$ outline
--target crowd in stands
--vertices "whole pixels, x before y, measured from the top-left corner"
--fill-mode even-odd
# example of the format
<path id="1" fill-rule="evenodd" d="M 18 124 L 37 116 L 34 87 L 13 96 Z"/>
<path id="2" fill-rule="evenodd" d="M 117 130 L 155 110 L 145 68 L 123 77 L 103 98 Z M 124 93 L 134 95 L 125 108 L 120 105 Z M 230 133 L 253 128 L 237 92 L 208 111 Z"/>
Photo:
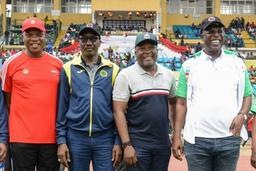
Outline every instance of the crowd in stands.
<path id="1" fill-rule="evenodd" d="M 73 54 L 68 53 L 64 53 L 60 52 L 57 48 L 53 48 L 51 51 L 47 51 L 46 49 L 46 51 L 54 56 L 55 56 L 62 60 L 64 63 L 71 60 L 72 58 L 73 60 Z M 0 53 L 0 58 L 2 59 L 6 59 L 15 54 L 21 51 L 23 49 L 9 49 L 7 50 L 1 50 Z"/>
<path id="2" fill-rule="evenodd" d="M 117 31 L 132 31 L 130 32 L 134 31 L 141 32 L 147 31 L 145 32 L 149 31 L 144 27 L 146 26 L 140 26 L 130 25 L 132 26 L 128 25 L 120 25 L 116 27 L 108 26 L 106 26 L 102 28 L 102 31 L 106 32 Z"/>
<path id="3" fill-rule="evenodd" d="M 7 50 L 2 50 L 0 54 L 0 58 L 8 58 L 13 55 L 19 52 L 20 51 L 22 50 L 19 49 L 11 49 Z"/>
<path id="4" fill-rule="evenodd" d="M 237 17 L 231 21 L 230 26 L 224 30 L 225 32 L 225 46 L 229 48 L 232 47 L 243 47 L 244 45 L 243 39 L 242 39 L 241 35 L 241 31 L 244 30 L 244 20 L 242 16 L 241 19 Z M 173 27 L 174 35 L 176 39 L 181 39 L 179 45 L 184 46 L 186 46 L 186 42 L 185 44 L 184 39 L 199 39 L 201 34 L 200 25 L 197 25 L 193 23 L 192 22 L 191 26 L 183 25 L 178 25 L 180 26 L 174 25 Z"/>
<path id="5" fill-rule="evenodd" d="M 117 64 L 119 67 L 124 68 L 131 65 L 135 63 L 135 57 L 133 53 L 133 55 L 129 52 L 124 52 L 126 53 L 115 51 L 110 47 L 110 48 L 101 53 L 100 55 L 104 56 L 104 57 L 109 59 L 113 62 Z M 57 48 L 53 48 L 50 52 L 46 49 L 45 49 L 46 51 L 54 56 L 58 57 L 60 59 L 65 63 L 73 59 L 75 55 L 76 56 L 78 56 L 81 54 L 75 54 L 60 52 Z M 0 58 L 2 59 L 6 59 L 22 50 L 20 49 L 9 49 L 7 50 L 2 50 L 0 54 Z"/>
<path id="6" fill-rule="evenodd" d="M 240 17 L 237 17 L 231 21 L 229 28 L 231 28 L 231 30 L 235 33 L 243 31 L 245 27 L 245 21 L 243 17 L 239 18 Z"/>
<path id="7" fill-rule="evenodd" d="M 126 53 L 122 52 L 123 53 L 116 51 L 114 51 L 110 46 L 108 49 L 103 52 L 102 53 L 101 55 L 113 62 L 117 64 L 120 68 L 125 68 L 135 63 L 135 56 L 133 55 L 129 52 L 124 52 Z"/>
<path id="8" fill-rule="evenodd" d="M 193 22 L 191 26 L 174 26 L 174 34 L 175 38 L 180 39 L 188 39 L 186 38 L 199 39 L 200 37 L 200 25 L 196 26 Z"/>
<path id="9" fill-rule="evenodd" d="M 241 35 L 241 31 L 242 31 L 246 30 L 249 34 L 252 39 L 255 40 L 256 40 L 256 24 L 253 22 L 247 22 L 245 25 L 245 21 L 243 17 L 240 18 L 236 17 L 236 18 L 232 20 L 229 27 L 228 28 L 227 33 L 230 34 L 228 33 L 234 34 L 237 38 L 239 42 L 236 44 L 234 44 L 232 45 L 233 42 L 229 42 L 231 41 L 227 38 L 226 37 L 226 41 L 228 45 L 229 46 L 236 46 L 241 47 L 242 40 Z"/>
<path id="10" fill-rule="evenodd" d="M 152 25 L 149 31 L 145 27 L 145 26 L 126 25 L 114 27 L 112 26 L 105 26 L 102 28 L 96 23 L 100 29 L 101 33 L 104 35 L 110 35 L 112 31 L 118 32 L 119 31 L 124 33 L 124 36 L 127 36 L 127 32 L 137 32 L 135 33 L 147 31 L 148 32 L 153 32 L 154 26 Z M 59 45 L 59 49 L 72 45 L 76 42 L 78 42 L 78 33 L 86 24 L 87 23 L 81 24 L 75 24 L 71 23 L 66 32 L 65 35 L 61 41 L 61 42 Z"/>
<path id="11" fill-rule="evenodd" d="M 228 28 L 225 29 L 225 43 L 226 47 L 230 48 L 231 47 L 243 47 L 244 45 L 243 38 L 242 40 L 241 33 L 244 29 L 245 25 L 245 21 L 243 17 L 239 18 L 240 17 L 236 17 L 236 18 L 232 20 Z"/>
<path id="12" fill-rule="evenodd" d="M 246 30 L 249 34 L 253 40 L 256 40 L 256 24 L 253 22 L 249 23 L 251 22 L 247 22 L 245 26 Z"/>
<path id="13" fill-rule="evenodd" d="M 61 41 L 59 45 L 59 49 L 72 45 L 76 42 L 78 41 L 78 33 L 79 31 L 82 27 L 82 25 L 76 24 L 71 23 L 66 32 L 64 37 Z"/>
<path id="14" fill-rule="evenodd" d="M 61 23 L 55 20 L 49 20 L 47 15 L 44 20 L 45 22 L 45 27 L 47 31 L 46 32 L 46 46 L 48 46 L 48 48 L 53 48 L 53 45 L 58 35 L 60 24 Z M 4 35 L 4 40 L 5 38 L 4 44 L 7 45 L 24 45 L 24 43 L 22 37 L 21 25 L 12 25 L 11 29 L 6 31 Z M 36 15 L 35 16 L 36 18 Z"/>
<path id="15" fill-rule="evenodd" d="M 87 24 L 75 24 L 71 23 L 67 30 L 67 31 L 58 48 L 54 47 L 53 37 L 56 33 L 58 28 L 57 21 L 48 19 L 47 15 L 44 20 L 47 30 L 50 30 L 47 35 L 49 41 L 47 43 L 45 49 L 48 52 L 61 59 L 62 61 L 67 62 L 73 58 L 73 54 L 61 52 L 60 49 L 74 44 L 74 43 L 78 42 L 78 36 L 79 30 Z M 229 27 L 225 29 L 225 43 L 226 47 L 242 47 L 244 43 L 241 37 L 241 31 L 245 29 L 252 35 L 256 34 L 256 26 L 254 22 L 245 24 L 243 17 L 239 18 L 237 17 L 232 20 Z M 180 31 L 178 27 L 178 29 L 174 29 L 174 33 L 176 38 L 180 39 L 179 45 L 188 47 L 188 51 L 182 55 L 182 57 L 176 58 L 166 61 L 165 61 L 163 65 L 173 70 L 179 69 L 182 63 L 189 57 L 203 48 L 199 41 L 196 45 L 188 45 L 184 40 L 189 37 L 186 33 Z M 135 62 L 134 56 L 135 55 L 127 52 L 120 52 L 113 50 L 111 47 L 103 52 L 102 51 L 102 55 L 114 62 L 122 68 L 130 65 Z M 21 36 L 21 34 L 17 31 L 21 30 L 21 26 L 13 26 L 12 31 L 6 32 L 5 35 L 10 45 L 22 45 L 23 43 Z M 200 37 L 200 25 L 196 25 L 192 22 L 191 26 L 185 26 L 190 28 L 188 30 L 192 30 L 196 37 Z M 0 55 L 7 58 L 12 55 L 18 52 L 20 50 L 15 50 L 4 50 Z M 115 28 L 118 30 L 129 30 L 138 29 L 138 28 Z M 108 31 L 108 28 L 102 28 L 101 32 Z M 144 30 L 144 28 L 139 28 L 140 29 Z M 161 64 L 162 59 L 160 59 Z"/>

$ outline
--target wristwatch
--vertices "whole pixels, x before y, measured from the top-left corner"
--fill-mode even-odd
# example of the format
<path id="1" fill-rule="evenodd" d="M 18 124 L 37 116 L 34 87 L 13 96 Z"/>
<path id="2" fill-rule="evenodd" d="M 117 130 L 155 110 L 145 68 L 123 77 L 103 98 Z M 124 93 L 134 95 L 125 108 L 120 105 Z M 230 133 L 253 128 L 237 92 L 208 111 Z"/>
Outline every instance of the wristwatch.
<path id="1" fill-rule="evenodd" d="M 122 143 L 122 146 L 124 150 L 127 146 L 132 146 L 132 143 L 129 141 Z"/>
<path id="2" fill-rule="evenodd" d="M 248 119 L 247 114 L 243 113 L 244 112 L 239 112 L 238 115 L 242 115 L 245 121 L 246 120 Z"/>

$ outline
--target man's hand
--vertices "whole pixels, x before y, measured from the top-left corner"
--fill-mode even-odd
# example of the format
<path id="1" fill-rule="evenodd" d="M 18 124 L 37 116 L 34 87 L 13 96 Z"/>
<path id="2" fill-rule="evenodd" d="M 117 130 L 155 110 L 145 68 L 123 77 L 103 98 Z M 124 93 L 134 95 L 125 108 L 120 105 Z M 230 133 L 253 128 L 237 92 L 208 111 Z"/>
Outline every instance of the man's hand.
<path id="1" fill-rule="evenodd" d="M 240 136 L 241 129 L 244 123 L 244 118 L 243 114 L 238 114 L 233 120 L 231 124 L 229 129 L 230 131 L 233 135 L 234 136 Z"/>
<path id="2" fill-rule="evenodd" d="M 172 146 L 173 156 L 177 159 L 181 161 L 183 160 L 183 154 L 184 150 L 183 148 L 183 144 L 181 140 L 181 136 L 175 135 L 175 132 L 172 138 Z"/>
<path id="3" fill-rule="evenodd" d="M 252 147 L 251 160 L 250 158 L 251 162 L 251 166 L 255 168 L 256 170 L 256 149 L 253 149 Z"/>
<path id="4" fill-rule="evenodd" d="M 65 144 L 60 144 L 58 147 L 58 153 L 57 151 L 58 160 L 60 163 L 66 167 L 69 167 L 69 164 L 68 164 L 71 160 L 70 161 L 70 156 L 68 146 Z"/>
<path id="5" fill-rule="evenodd" d="M 114 145 L 112 151 L 112 158 L 113 166 L 116 167 L 118 167 L 116 166 L 120 163 L 122 155 L 122 150 L 120 145 Z"/>
<path id="6" fill-rule="evenodd" d="M 130 146 L 126 146 L 124 149 L 124 160 L 126 164 L 126 165 L 131 166 L 132 166 L 136 165 L 137 161 L 137 157 L 136 152 L 133 146 L 129 145 Z"/>
<path id="7" fill-rule="evenodd" d="M 7 145 L 3 143 L 0 143 L 0 162 L 4 162 L 6 158 L 7 152 Z"/>

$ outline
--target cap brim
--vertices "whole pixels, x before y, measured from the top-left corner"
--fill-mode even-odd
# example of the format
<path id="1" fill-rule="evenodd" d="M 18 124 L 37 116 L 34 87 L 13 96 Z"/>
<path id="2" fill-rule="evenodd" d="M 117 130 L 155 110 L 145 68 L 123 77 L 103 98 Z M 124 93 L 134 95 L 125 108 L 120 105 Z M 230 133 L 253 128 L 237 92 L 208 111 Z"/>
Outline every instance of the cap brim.
<path id="1" fill-rule="evenodd" d="M 90 32 L 100 37 L 100 33 L 99 33 L 95 30 L 93 28 L 85 27 L 87 28 L 83 28 L 79 33 L 79 35 L 82 35 L 87 32 Z"/>
<path id="2" fill-rule="evenodd" d="M 136 44 L 135 47 L 140 46 L 143 44 L 148 43 L 155 45 L 156 45 L 159 43 L 155 40 L 150 39 L 147 39 L 143 40 Z"/>
<path id="3" fill-rule="evenodd" d="M 34 29 L 32 28 L 36 29 L 41 30 L 39 31 L 45 32 L 46 30 L 38 26 L 39 27 L 35 26 L 31 27 L 30 26 L 28 27 L 22 28 L 22 32 L 24 32 L 29 29 Z"/>
<path id="4" fill-rule="evenodd" d="M 211 23 L 210 23 L 203 28 L 203 30 L 206 30 L 213 26 L 222 27 L 226 27 L 220 22 L 213 22 Z"/>

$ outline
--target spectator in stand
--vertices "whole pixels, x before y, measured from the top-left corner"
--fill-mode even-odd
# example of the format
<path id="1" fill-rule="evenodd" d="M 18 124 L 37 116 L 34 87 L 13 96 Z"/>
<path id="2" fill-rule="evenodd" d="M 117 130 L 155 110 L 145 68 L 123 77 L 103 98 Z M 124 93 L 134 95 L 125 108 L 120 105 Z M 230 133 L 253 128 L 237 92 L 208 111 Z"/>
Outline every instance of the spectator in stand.
<path id="1" fill-rule="evenodd" d="M 202 46 L 201 45 L 199 41 L 195 47 L 195 53 L 196 53 L 202 50 Z"/>
<path id="2" fill-rule="evenodd" d="M 249 29 L 250 23 L 248 21 L 245 26 L 246 31 L 250 30 Z"/>
<path id="3" fill-rule="evenodd" d="M 10 32 L 8 30 L 6 32 L 5 30 L 4 36 L 6 46 L 7 45 L 9 41 Z"/>
<path id="4" fill-rule="evenodd" d="M 230 38 L 228 38 L 224 41 L 226 41 L 226 46 L 229 48 L 231 48 L 232 44 L 232 42 Z"/>
<path id="5" fill-rule="evenodd" d="M 254 22 L 254 20 L 250 25 L 250 27 L 255 28 L 256 26 Z"/>
<path id="6" fill-rule="evenodd" d="M 37 18 L 32 17 L 25 20 L 22 25 L 22 33 L 25 46 L 25 50 L 12 56 L 4 63 L 2 75 L 2 88 L 5 93 L 6 101 L 9 113 L 9 137 L 12 161 L 14 170 L 19 171 L 35 171 L 35 167 L 37 171 L 59 171 L 59 164 L 57 158 L 56 129 L 55 131 L 57 104 L 57 91 L 59 80 L 60 71 L 63 63 L 55 57 L 43 51 L 46 39 L 45 37 L 46 31 L 43 22 Z"/>
<path id="7" fill-rule="evenodd" d="M 242 16 L 241 18 L 241 29 L 244 30 L 245 28 L 245 20 Z"/>
<path id="8" fill-rule="evenodd" d="M 108 49 L 108 59 L 112 62 L 114 62 L 114 52 L 112 48 L 111 49 L 111 45 Z"/>
<path id="9" fill-rule="evenodd" d="M 197 29 L 197 27 L 194 22 L 193 22 L 191 26 L 192 27 L 192 31 L 193 30 Z"/>
<path id="10" fill-rule="evenodd" d="M 47 23 L 50 21 L 47 15 L 44 19 L 44 20 L 45 25 L 50 23 Z"/>
<path id="11" fill-rule="evenodd" d="M 205 47 L 200 53 L 196 53 L 194 57 L 186 61 L 183 65 L 179 75 L 178 87 L 176 92 L 177 98 L 175 119 L 172 146 L 174 157 L 179 160 L 183 160 L 183 144 L 181 139 L 183 126 L 184 148 L 185 155 L 187 162 L 189 171 L 235 171 L 240 151 L 241 136 L 245 141 L 247 138 L 247 133 L 243 125 L 244 121 L 247 119 L 247 115 L 250 109 L 252 99 L 251 97 L 252 93 L 251 86 L 244 62 L 234 52 L 225 50 L 222 48 L 224 41 L 224 25 L 218 17 L 210 16 L 202 21 L 201 27 L 202 31 L 202 36 Z"/>
<path id="12" fill-rule="evenodd" d="M 174 71 L 176 70 L 176 66 L 175 65 L 176 61 L 176 57 L 175 57 L 170 61 L 171 65 L 171 70 Z"/>
<path id="13" fill-rule="evenodd" d="M 127 67 L 132 65 L 136 63 L 135 62 L 134 55 L 133 57 L 129 51 L 126 56 L 127 58 Z"/>
<path id="14" fill-rule="evenodd" d="M 183 37 L 180 41 L 179 45 L 181 46 L 185 46 L 185 43 Z"/>
<path id="15" fill-rule="evenodd" d="M 175 38 L 179 38 L 179 39 L 183 38 L 183 36 L 178 28 L 175 32 Z"/>

